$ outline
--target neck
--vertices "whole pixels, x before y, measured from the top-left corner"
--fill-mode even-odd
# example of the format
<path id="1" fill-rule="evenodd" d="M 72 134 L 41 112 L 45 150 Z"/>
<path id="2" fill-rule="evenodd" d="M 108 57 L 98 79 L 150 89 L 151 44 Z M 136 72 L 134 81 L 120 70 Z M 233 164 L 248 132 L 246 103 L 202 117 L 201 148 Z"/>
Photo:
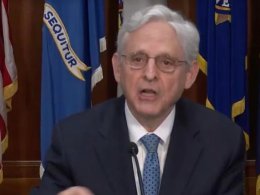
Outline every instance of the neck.
<path id="1" fill-rule="evenodd" d="M 157 116 L 142 116 L 134 115 L 137 120 L 148 132 L 152 132 L 156 130 L 163 122 L 167 117 L 171 111 L 170 109 L 169 111 L 159 117 Z"/>

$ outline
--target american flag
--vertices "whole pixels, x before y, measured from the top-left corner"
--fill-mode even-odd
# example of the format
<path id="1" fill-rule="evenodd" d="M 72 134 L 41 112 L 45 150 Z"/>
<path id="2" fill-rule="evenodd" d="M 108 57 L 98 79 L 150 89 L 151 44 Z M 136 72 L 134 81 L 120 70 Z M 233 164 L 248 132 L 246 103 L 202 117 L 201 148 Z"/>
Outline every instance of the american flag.
<path id="1" fill-rule="evenodd" d="M 9 27 L 8 18 L 8 0 L 1 0 L 1 6 L 0 23 L 1 21 L 0 30 L 0 136 L 1 140 L 0 147 L 0 183 L 2 182 L 3 178 L 2 153 L 3 154 L 7 148 L 8 144 L 7 119 L 7 113 L 11 108 L 11 100 L 13 96 L 17 90 L 17 76 L 16 67 L 14 59 L 12 44 L 11 44 Z"/>

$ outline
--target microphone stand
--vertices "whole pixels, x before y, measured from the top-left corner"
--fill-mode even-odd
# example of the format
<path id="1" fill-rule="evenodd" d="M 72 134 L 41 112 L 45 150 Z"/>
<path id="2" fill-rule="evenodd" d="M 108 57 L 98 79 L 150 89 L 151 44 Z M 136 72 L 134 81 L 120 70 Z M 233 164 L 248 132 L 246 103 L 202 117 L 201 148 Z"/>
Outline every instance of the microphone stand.
<path id="1" fill-rule="evenodd" d="M 130 145 L 129 150 L 130 154 L 134 157 L 135 165 L 136 163 L 137 172 L 139 183 L 140 191 L 141 195 L 145 195 L 144 190 L 142 178 L 139 164 L 137 157 L 138 152 L 138 148 L 136 144 L 134 142 L 130 142 Z"/>

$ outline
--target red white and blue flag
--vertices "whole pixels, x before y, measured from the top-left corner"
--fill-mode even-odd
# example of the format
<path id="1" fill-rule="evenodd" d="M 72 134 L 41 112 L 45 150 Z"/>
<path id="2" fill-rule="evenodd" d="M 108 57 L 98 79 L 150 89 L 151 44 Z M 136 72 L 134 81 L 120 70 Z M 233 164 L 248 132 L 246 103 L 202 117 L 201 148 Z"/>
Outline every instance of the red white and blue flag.
<path id="1" fill-rule="evenodd" d="M 17 90 L 17 76 L 16 67 L 13 54 L 13 50 L 10 37 L 8 18 L 8 0 L 1 0 L 1 12 L 0 17 L 1 15 L 0 23 L 1 21 L 0 28 L 0 142 L 0 183 L 2 182 L 3 176 L 2 155 L 6 150 L 8 146 L 8 141 L 7 120 L 7 113 L 11 108 L 11 100 L 13 96 Z"/>

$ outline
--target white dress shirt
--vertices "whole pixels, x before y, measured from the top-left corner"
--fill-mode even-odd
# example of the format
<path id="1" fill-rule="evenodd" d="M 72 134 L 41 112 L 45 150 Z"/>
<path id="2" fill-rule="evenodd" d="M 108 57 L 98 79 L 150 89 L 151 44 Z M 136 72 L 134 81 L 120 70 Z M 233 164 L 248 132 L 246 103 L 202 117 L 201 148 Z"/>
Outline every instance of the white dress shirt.
<path id="1" fill-rule="evenodd" d="M 155 129 L 156 130 L 152 132 L 148 132 L 137 120 L 133 115 L 130 110 L 126 102 L 125 105 L 125 112 L 128 129 L 129 133 L 130 141 L 136 143 L 139 152 L 138 152 L 137 156 L 139 163 L 141 174 L 143 173 L 143 168 L 145 160 L 146 155 L 146 151 L 145 147 L 140 140 L 144 135 L 153 133 L 157 135 L 160 139 L 160 141 L 158 147 L 158 155 L 160 166 L 160 176 L 162 176 L 163 171 L 166 157 L 170 140 L 170 136 L 172 129 L 174 121 L 175 115 L 175 106 L 172 110 L 162 123 L 161 123 L 159 127 Z M 137 192 L 138 195 L 140 195 L 140 190 L 138 177 L 136 167 L 136 165 L 133 158 L 133 164 L 135 177 Z"/>

